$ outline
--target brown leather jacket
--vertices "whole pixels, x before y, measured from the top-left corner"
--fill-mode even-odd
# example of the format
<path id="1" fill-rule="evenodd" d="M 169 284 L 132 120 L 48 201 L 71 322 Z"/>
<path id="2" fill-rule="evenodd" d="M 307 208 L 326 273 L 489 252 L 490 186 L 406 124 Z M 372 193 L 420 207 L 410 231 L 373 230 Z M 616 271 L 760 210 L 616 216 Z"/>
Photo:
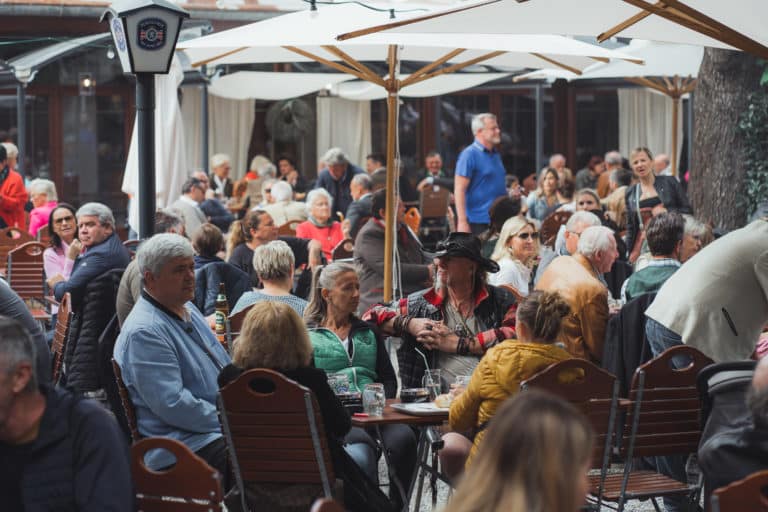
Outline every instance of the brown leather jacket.
<path id="1" fill-rule="evenodd" d="M 571 307 L 571 312 L 563 321 L 561 328 L 561 339 L 566 345 L 568 351 L 575 356 L 600 364 L 603 353 L 604 340 L 609 311 L 608 306 L 608 289 L 597 279 L 597 274 L 589 260 L 579 253 L 573 256 L 559 256 L 547 268 L 536 286 L 536 290 L 555 291 L 559 292 Z"/>

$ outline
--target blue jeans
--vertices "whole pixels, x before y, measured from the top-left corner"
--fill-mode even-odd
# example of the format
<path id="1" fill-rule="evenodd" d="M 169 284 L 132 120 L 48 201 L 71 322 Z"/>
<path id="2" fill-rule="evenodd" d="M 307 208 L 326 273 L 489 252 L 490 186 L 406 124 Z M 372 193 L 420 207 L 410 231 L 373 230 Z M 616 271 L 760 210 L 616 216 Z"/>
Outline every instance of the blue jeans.
<path id="1" fill-rule="evenodd" d="M 681 336 L 651 318 L 646 317 L 645 331 L 653 356 L 657 357 L 666 350 L 671 347 L 683 344 Z M 644 458 L 644 461 L 653 466 L 655 470 L 678 481 L 687 482 L 686 466 L 687 455 L 671 455 Z M 675 496 L 663 498 L 665 510 L 669 512 L 686 510 L 686 501 L 684 497 Z M 689 362 L 688 358 L 678 356 L 672 359 L 672 364 L 677 368 L 687 366 Z"/>

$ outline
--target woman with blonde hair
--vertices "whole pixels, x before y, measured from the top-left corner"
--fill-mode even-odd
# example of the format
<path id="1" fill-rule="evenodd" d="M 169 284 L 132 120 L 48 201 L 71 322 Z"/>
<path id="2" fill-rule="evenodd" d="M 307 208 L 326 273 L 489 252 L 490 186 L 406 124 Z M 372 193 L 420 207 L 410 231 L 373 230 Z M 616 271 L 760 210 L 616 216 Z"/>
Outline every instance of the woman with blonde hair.
<path id="1" fill-rule="evenodd" d="M 498 272 L 489 275 L 488 283 L 495 286 L 503 286 L 509 289 L 519 297 L 526 297 L 529 293 L 533 267 L 539 249 L 538 242 L 539 234 L 532 222 L 522 217 L 516 216 L 507 220 L 503 225 L 491 258 L 498 263 L 500 268 Z"/>
<path id="2" fill-rule="evenodd" d="M 516 316 L 517 339 L 508 339 L 489 350 L 476 367 L 467 388 L 455 398 L 450 408 L 449 423 L 454 432 L 476 432 L 467 463 L 468 467 L 482 442 L 485 434 L 484 429 L 504 400 L 518 392 L 520 383 L 550 365 L 573 357 L 567 351 L 556 344 L 560 331 L 562 319 L 571 312 L 569 305 L 558 292 L 534 291 L 518 305 Z"/>
<path id="3" fill-rule="evenodd" d="M 319 406 L 335 472 L 344 482 L 345 502 L 351 510 L 388 510 L 389 505 L 385 496 L 370 482 L 363 477 L 360 469 L 344 451 L 341 441 L 351 428 L 349 415 L 328 385 L 326 372 L 312 366 L 312 348 L 306 327 L 296 311 L 286 303 L 266 301 L 255 304 L 247 314 L 240 334 L 233 347 L 233 363 L 223 369 L 218 378 L 219 387 L 223 387 L 249 369 L 266 368 L 274 370 L 310 389 L 314 394 Z"/>
<path id="4" fill-rule="evenodd" d="M 591 460 L 594 434 L 589 422 L 575 407 L 556 396 L 539 390 L 527 390 L 504 403 L 490 424 L 483 447 L 479 451 L 474 462 L 444 512 L 576 512 L 584 505 L 589 486 L 587 475 Z"/>

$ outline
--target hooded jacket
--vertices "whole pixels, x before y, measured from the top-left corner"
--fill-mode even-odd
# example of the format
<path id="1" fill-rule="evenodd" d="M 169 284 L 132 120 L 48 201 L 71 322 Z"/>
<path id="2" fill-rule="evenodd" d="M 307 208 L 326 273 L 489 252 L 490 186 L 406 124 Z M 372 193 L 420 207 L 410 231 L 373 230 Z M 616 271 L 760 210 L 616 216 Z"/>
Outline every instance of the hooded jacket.
<path id="1" fill-rule="evenodd" d="M 449 421 L 452 429 L 458 432 L 477 431 L 469 457 L 467 461 L 467 467 L 479 447 L 485 434 L 485 428 L 503 402 L 511 396 L 518 392 L 521 382 L 557 362 L 572 358 L 568 352 L 554 344 L 530 343 L 509 339 L 489 350 L 481 360 L 473 373 L 468 388 L 455 398 L 450 409 Z"/>

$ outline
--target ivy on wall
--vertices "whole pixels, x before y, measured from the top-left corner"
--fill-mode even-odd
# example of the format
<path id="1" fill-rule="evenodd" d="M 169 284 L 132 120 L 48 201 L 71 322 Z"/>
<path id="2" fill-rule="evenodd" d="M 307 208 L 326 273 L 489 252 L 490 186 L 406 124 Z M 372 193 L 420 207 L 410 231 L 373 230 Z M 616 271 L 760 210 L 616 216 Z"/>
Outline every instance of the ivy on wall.
<path id="1" fill-rule="evenodd" d="M 744 200 L 748 215 L 752 215 L 760 203 L 768 201 L 768 87 L 764 87 L 768 81 L 768 67 L 761 78 L 761 85 L 765 85 L 760 90 L 750 95 L 748 109 L 740 116 L 739 131 L 744 138 L 745 148 L 745 165 L 747 170 L 745 184 L 745 193 Z"/>

